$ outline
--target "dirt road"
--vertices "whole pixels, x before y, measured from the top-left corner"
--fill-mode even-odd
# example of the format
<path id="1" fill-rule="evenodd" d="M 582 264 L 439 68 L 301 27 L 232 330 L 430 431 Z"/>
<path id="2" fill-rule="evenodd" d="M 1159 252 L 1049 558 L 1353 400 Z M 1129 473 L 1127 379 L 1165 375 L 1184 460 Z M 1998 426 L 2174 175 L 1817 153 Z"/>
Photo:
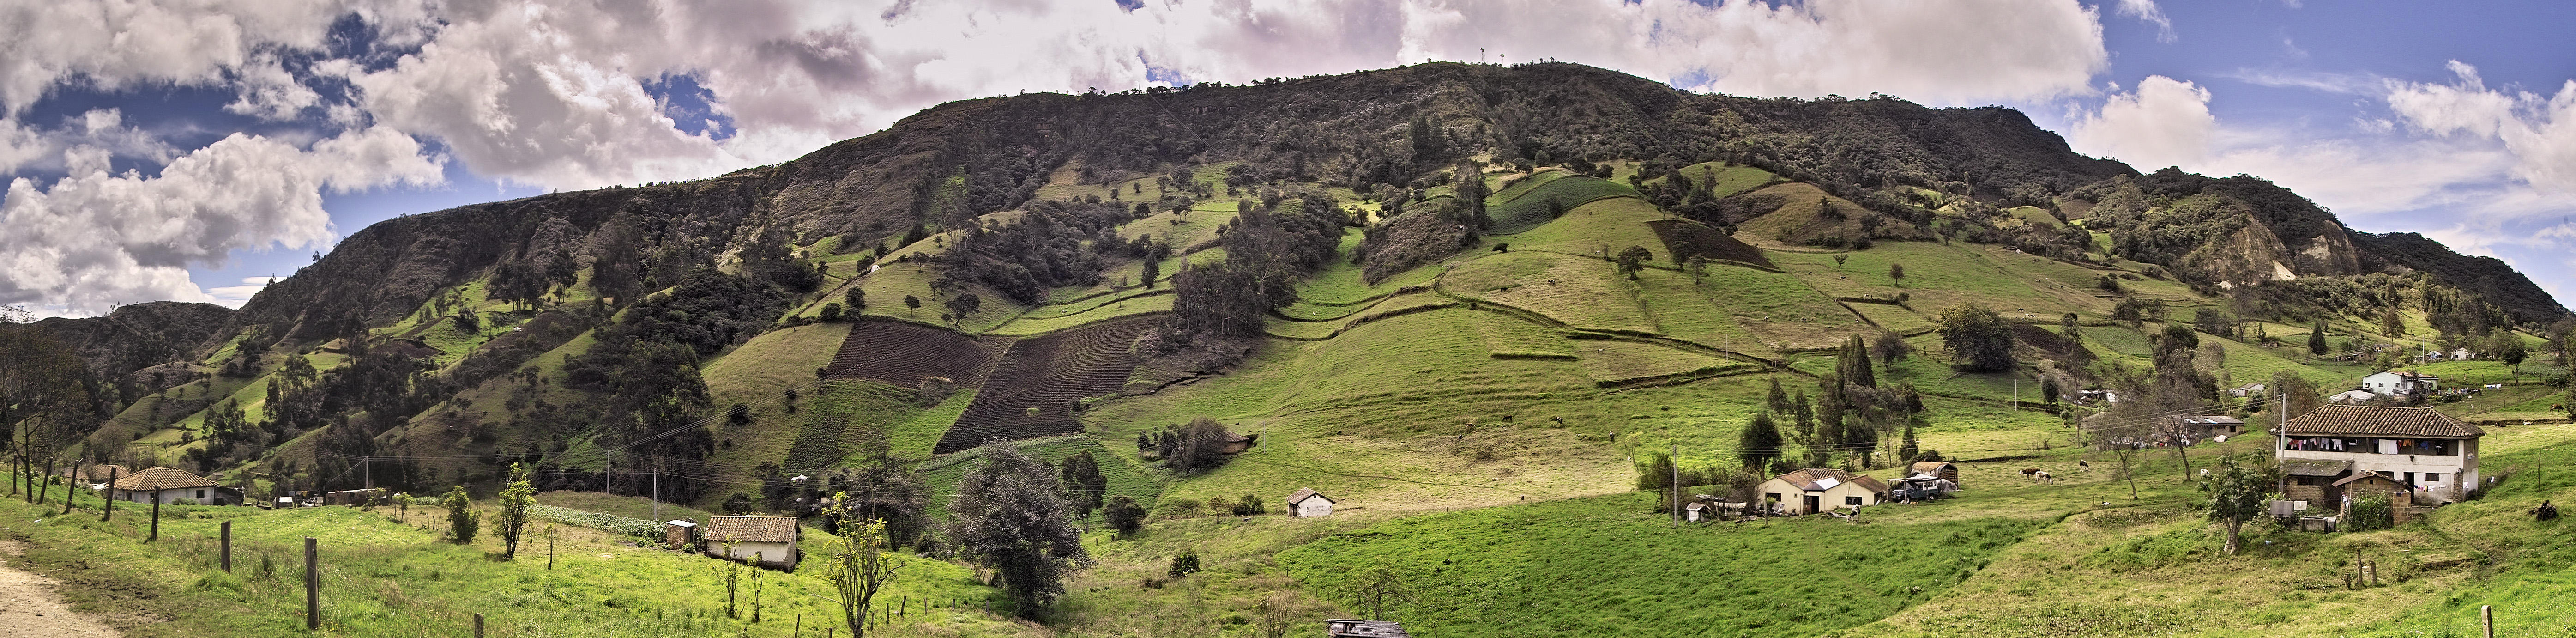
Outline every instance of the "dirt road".
<path id="1" fill-rule="evenodd" d="M 53 592 L 54 582 L 39 575 L 0 565 L 0 638 L 42 638 L 111 637 L 122 635 L 117 631 L 90 618 L 70 611 Z M 0 540 L 0 554 L 15 556 L 25 551 L 15 541 Z"/>

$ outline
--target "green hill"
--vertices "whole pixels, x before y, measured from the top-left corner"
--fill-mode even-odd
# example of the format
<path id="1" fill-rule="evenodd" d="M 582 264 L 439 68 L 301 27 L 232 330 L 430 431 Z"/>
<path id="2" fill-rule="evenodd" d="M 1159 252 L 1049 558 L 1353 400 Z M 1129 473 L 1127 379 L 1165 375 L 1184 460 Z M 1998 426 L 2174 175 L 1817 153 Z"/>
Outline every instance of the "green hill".
<path id="1" fill-rule="evenodd" d="M 951 103 L 794 161 L 691 182 L 557 194 L 402 217 L 354 233 L 323 261 L 270 287 L 199 340 L 142 367 L 118 362 L 103 425 L 65 442 L 66 456 L 197 469 L 255 493 L 380 485 L 425 494 L 459 485 L 488 496 L 512 462 L 535 466 L 542 489 L 688 506 L 810 515 L 800 490 L 866 466 L 919 473 L 934 523 L 996 439 L 1014 439 L 1051 464 L 1085 451 L 1100 461 L 1111 492 L 1151 508 L 1142 533 L 1085 537 L 1095 556 L 1045 623 L 1069 634 L 1239 633 L 1266 599 L 1304 620 L 1358 613 L 1352 574 L 1384 566 L 1414 586 L 1392 615 L 1423 637 L 1531 633 L 1814 635 L 2140 635 L 2192 629 L 2220 635 L 2395 633 L 2456 627 L 2464 600 L 2543 608 L 2566 600 L 2553 575 L 2567 560 L 2511 514 L 2576 484 L 2522 475 L 2576 440 L 2562 424 L 2564 309 L 2510 270 L 2383 236 L 2351 233 L 2326 212 L 2260 180 L 2155 173 L 2081 156 L 2009 109 L 1927 109 L 1894 98 L 1798 100 L 1699 95 L 1584 66 L 1432 64 L 1349 75 L 1111 95 L 1035 95 Z M 2267 449 L 2260 435 L 2177 454 L 2103 451 L 2082 424 L 2141 419 L 2135 409 L 2073 402 L 2081 390 L 2114 390 L 2161 411 L 2229 414 L 2272 424 L 2276 402 L 2223 391 L 2294 376 L 2326 395 L 2400 364 L 2493 390 L 2432 398 L 2437 409 L 2495 427 L 2488 465 L 2518 476 L 2483 500 L 2436 510 L 2419 526 L 2357 536 L 2260 529 L 2249 557 L 2216 557 L 2184 466 Z M 1831 465 L 1893 480 L 1909 454 L 1961 462 L 1970 492 L 1935 504 L 1868 508 L 1857 523 L 1829 517 L 1675 527 L 1638 486 L 1670 461 L 1695 493 L 1732 493 L 1769 473 L 1767 451 L 1785 467 Z M 478 578 L 502 578 L 507 565 L 464 566 L 411 525 L 347 521 L 379 532 L 387 587 L 419 587 L 400 557 L 420 553 Z M 1203 417 L 1247 438 L 1211 467 L 1177 467 L 1154 439 Z M 1996 315 L 2004 363 L 1979 368 L 1936 327 L 1979 307 Z M 2408 564 L 2390 588 L 2320 588 L 2352 549 Z M 1787 441 L 1768 451 L 1743 443 L 1776 382 L 1786 402 L 1840 399 L 1851 409 L 1771 414 Z M 920 587 L 962 596 L 986 591 L 932 544 Z M 1336 499 L 1328 520 L 1281 518 L 1279 499 L 1303 487 Z M 994 636 L 1038 631 L 966 614 L 924 633 Z M 460 603 L 379 597 L 364 613 L 454 615 Z M 192 565 L 138 557 L 116 568 L 176 583 Z M 2423 363 L 2423 350 L 2512 351 L 2524 359 Z M 1839 349 L 1858 336 L 1874 383 L 1840 386 L 1855 363 Z M 1201 555 L 1206 572 L 1175 578 L 1164 570 L 1182 552 Z M 1323 98 L 1406 109 L 1312 109 Z M 47 532 L 32 542 L 65 552 L 74 534 Z M 2487 558 L 2468 569 L 2440 558 L 2472 550 Z M 714 627 L 693 607 L 679 629 Z M 1247 495 L 1268 513 L 1233 514 Z"/>

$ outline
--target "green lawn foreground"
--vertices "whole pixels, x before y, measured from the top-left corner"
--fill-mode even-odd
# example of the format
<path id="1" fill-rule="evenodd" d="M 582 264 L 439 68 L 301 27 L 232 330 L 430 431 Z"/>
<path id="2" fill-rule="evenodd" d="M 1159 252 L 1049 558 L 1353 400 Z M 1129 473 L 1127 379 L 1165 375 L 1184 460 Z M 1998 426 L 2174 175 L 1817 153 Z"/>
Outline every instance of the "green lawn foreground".
<path id="1" fill-rule="evenodd" d="M 830 591 L 820 562 L 826 534 L 806 529 L 807 567 L 795 573 L 766 572 L 761 623 L 751 623 L 749 568 L 741 580 L 740 618 L 726 618 L 720 561 L 635 544 L 619 536 L 567 525 L 556 526 L 555 568 L 548 569 L 545 521 L 532 523 L 515 562 L 500 560 L 501 545 L 487 511 L 483 537 L 466 546 L 444 541 L 445 511 L 429 507 L 360 509 L 331 507 L 270 511 L 238 507 L 164 506 L 159 541 L 148 544 L 149 508 L 120 505 L 112 522 L 100 522 L 95 498 L 82 497 L 83 508 L 63 517 L 58 492 L 49 506 L 0 499 L 0 537 L 25 550 L 23 555 L 0 554 L 9 566 L 56 579 L 67 604 L 133 636 L 312 636 L 304 627 L 301 542 L 306 535 L 319 539 L 322 636 L 469 636 L 475 613 L 485 615 L 488 636 L 788 636 L 801 622 L 808 633 L 837 621 L 830 604 L 811 595 Z M 995 590 L 978 584 L 970 567 L 906 556 L 904 573 L 877 600 L 912 602 L 912 615 L 872 635 L 1026 636 L 1026 625 L 982 611 Z M 234 523 L 234 570 L 218 569 L 218 526 L 227 519 Z M 924 611 L 929 600 L 963 602 Z"/>
<path id="2" fill-rule="evenodd" d="M 1654 494 L 1631 493 L 1464 511 L 1396 520 L 1352 532 L 1331 535 L 1279 554 L 1277 559 L 1313 591 L 1332 591 L 1356 570 L 1382 565 L 1395 569 L 1410 591 L 1411 601 L 1387 612 L 1416 636 L 1713 635 L 1746 636 L 1806 636 L 1872 622 L 1971 576 L 1992 555 L 2039 526 L 2030 520 L 1990 519 L 1858 525 L 1824 516 L 1751 523 L 1685 524 L 1675 529 L 1664 515 L 1650 512 Z M 1363 608 L 1345 591 L 1334 596 L 1346 608 Z"/>

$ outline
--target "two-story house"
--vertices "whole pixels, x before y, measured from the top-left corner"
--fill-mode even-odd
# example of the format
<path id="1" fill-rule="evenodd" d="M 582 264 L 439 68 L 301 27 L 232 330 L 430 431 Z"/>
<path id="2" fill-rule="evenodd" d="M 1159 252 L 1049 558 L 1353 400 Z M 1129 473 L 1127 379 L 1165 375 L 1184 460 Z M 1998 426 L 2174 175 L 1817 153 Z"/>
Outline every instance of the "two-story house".
<path id="1" fill-rule="evenodd" d="M 2276 455 L 2286 469 L 2284 492 L 2295 500 L 2313 500 L 2336 507 L 2341 502 L 2341 482 L 2371 471 L 2410 487 L 2422 502 L 2454 501 L 2479 483 L 2479 439 L 2485 433 L 2479 428 L 2429 408 L 2327 404 L 2282 424 L 2277 432 Z"/>
<path id="2" fill-rule="evenodd" d="M 2414 394 L 2430 394 L 2438 389 L 2438 376 L 2418 374 L 2410 371 L 2382 371 L 2362 378 L 2362 388 L 2380 396 L 2402 396 Z"/>

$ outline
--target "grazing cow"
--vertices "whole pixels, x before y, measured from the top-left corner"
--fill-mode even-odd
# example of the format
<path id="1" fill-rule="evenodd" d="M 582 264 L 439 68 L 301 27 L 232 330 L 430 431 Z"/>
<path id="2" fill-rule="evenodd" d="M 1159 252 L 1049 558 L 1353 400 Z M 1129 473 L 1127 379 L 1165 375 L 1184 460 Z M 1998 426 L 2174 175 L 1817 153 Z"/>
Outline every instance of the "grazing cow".
<path id="1" fill-rule="evenodd" d="M 2080 459 L 2078 463 L 2080 470 L 2089 471 L 2089 462 L 2081 460 Z"/>
<path id="2" fill-rule="evenodd" d="M 2019 471 L 2025 478 L 2031 478 L 2042 472 L 2042 470 L 2038 468 L 2025 468 Z"/>
<path id="3" fill-rule="evenodd" d="M 2053 484 L 2053 475 L 2045 471 L 2035 471 L 2032 476 L 2036 482 L 2047 483 Z"/>

